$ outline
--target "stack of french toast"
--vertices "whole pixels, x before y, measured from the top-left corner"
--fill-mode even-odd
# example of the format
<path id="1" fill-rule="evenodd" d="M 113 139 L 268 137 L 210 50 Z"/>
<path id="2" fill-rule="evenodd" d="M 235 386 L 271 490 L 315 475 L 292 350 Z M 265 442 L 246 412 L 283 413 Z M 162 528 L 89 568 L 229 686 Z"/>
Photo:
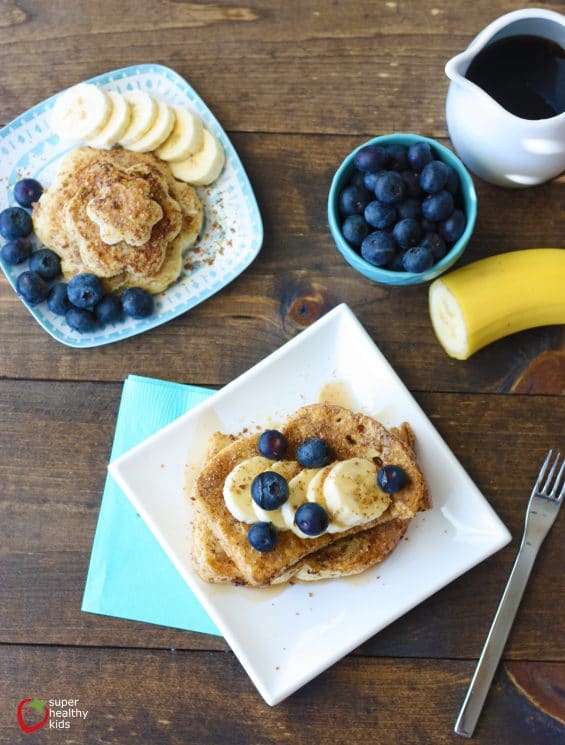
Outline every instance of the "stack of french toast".
<path id="1" fill-rule="evenodd" d="M 323 403 L 304 406 L 289 416 L 279 430 L 241 436 L 216 433 L 211 437 L 203 465 L 190 496 L 195 507 L 192 556 L 195 570 L 204 581 L 258 587 L 295 581 L 310 581 L 341 577 L 360 573 L 383 561 L 396 548 L 415 514 L 430 507 L 427 485 L 416 459 L 414 436 L 408 423 L 389 430 L 373 418 L 336 405 Z"/>

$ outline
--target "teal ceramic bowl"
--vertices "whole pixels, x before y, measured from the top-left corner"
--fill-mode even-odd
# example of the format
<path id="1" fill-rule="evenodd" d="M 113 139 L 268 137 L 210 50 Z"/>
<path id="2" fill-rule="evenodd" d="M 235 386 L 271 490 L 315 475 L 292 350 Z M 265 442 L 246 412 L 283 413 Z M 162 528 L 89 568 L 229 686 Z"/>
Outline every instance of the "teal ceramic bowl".
<path id="1" fill-rule="evenodd" d="M 448 149 L 433 139 L 414 134 L 397 133 L 376 137 L 362 144 L 346 157 L 334 175 L 330 189 L 328 201 L 328 220 L 332 236 L 338 249 L 348 263 L 361 274 L 372 281 L 388 285 L 405 286 L 426 283 L 439 276 L 453 265 L 462 255 L 473 232 L 477 214 L 477 197 L 471 176 L 461 161 Z M 466 217 L 466 228 L 461 237 L 442 258 L 426 271 L 419 273 L 396 271 L 375 266 L 366 261 L 357 249 L 353 247 L 346 241 L 341 232 L 341 217 L 338 206 L 339 193 L 348 183 L 354 171 L 354 158 L 357 151 L 367 145 L 403 144 L 408 146 L 417 142 L 426 142 L 431 146 L 438 158 L 454 168 L 459 177 L 463 207 Z"/>

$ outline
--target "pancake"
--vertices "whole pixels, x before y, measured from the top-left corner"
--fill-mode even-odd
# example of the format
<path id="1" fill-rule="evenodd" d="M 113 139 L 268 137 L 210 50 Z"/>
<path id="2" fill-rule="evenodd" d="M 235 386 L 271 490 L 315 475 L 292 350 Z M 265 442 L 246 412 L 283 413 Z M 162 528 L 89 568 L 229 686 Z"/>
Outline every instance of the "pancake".
<path id="1" fill-rule="evenodd" d="M 162 267 L 169 244 L 179 234 L 182 222 L 181 208 L 177 202 L 169 196 L 166 180 L 157 171 L 144 168 L 143 173 L 129 169 L 122 171 L 107 163 L 95 163 L 85 171 L 81 188 L 68 202 L 65 213 L 67 232 L 77 242 L 82 260 L 87 269 L 99 276 L 112 276 L 121 271 L 143 276 L 154 276 Z M 121 217 L 121 195 L 124 190 L 129 195 L 136 194 L 134 201 L 139 213 L 148 212 L 153 208 L 158 208 L 162 216 L 149 228 L 149 238 L 142 245 L 132 245 L 123 240 L 110 245 L 102 240 L 100 226 L 91 217 L 93 204 L 101 203 L 105 206 L 112 202 L 118 206 L 113 217 L 106 208 L 106 221 L 102 225 L 112 228 L 116 234 L 124 233 L 124 227 L 118 228 Z M 147 190 L 142 196 L 142 186 Z M 139 234 L 143 233 L 138 226 Z"/>
<path id="2" fill-rule="evenodd" d="M 71 151 L 63 158 L 55 181 L 43 194 L 33 212 L 34 230 L 41 242 L 59 255 L 63 274 L 67 280 L 81 272 L 91 272 L 100 277 L 107 291 L 137 286 L 155 294 L 165 289 L 177 279 L 182 269 L 183 254 L 197 241 L 203 222 L 203 207 L 195 191 L 190 185 L 175 181 L 168 166 L 150 153 L 142 154 L 119 149 L 108 150 L 80 147 Z M 134 220 L 126 220 L 127 208 L 133 208 Z"/>
<path id="3" fill-rule="evenodd" d="M 182 270 L 183 258 L 184 253 L 196 242 L 203 223 L 203 207 L 194 188 L 187 184 L 175 181 L 171 194 L 179 203 L 182 213 L 182 222 L 179 234 L 169 246 L 163 265 L 157 274 L 150 276 L 140 276 L 136 274 L 129 274 L 124 283 L 123 288 L 134 287 L 139 287 L 155 294 L 174 282 Z"/>

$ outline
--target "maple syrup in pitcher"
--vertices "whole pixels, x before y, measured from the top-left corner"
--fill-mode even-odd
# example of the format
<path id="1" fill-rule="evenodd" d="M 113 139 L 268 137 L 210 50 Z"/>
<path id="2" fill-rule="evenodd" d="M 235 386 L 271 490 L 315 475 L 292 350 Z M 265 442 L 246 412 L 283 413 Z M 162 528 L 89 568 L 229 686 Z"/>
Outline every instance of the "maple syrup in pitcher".
<path id="1" fill-rule="evenodd" d="M 548 39 L 531 35 L 516 35 L 500 39 L 486 46 L 472 61 L 465 74 L 466 78 L 477 85 L 509 112 L 523 119 L 536 120 L 554 117 L 565 111 L 565 50 L 557 43 Z"/>

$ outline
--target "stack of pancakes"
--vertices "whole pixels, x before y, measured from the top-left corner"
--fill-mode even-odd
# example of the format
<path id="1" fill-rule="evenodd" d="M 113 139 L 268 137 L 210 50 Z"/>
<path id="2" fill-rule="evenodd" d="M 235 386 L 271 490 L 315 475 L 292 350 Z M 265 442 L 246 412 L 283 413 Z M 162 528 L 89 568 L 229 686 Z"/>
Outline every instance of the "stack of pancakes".
<path id="1" fill-rule="evenodd" d="M 360 573 L 380 562 L 396 547 L 416 512 L 430 508 L 427 486 L 416 460 L 412 430 L 405 422 L 400 428 L 390 431 L 372 418 L 341 407 L 327 404 L 317 404 L 303 407 L 293 414 L 281 428 L 289 443 L 287 459 L 295 459 L 298 444 L 311 437 L 321 437 L 329 443 L 337 460 L 359 457 L 371 460 L 380 467 L 389 464 L 401 466 L 407 475 L 407 486 L 391 496 L 391 503 L 382 515 L 373 521 L 353 527 L 341 533 L 325 533 L 315 538 L 301 538 L 291 531 L 280 531 L 278 543 L 272 552 L 260 553 L 249 544 L 247 536 L 249 525 L 236 520 L 227 509 L 223 496 L 223 486 L 227 476 L 237 464 L 257 454 L 258 435 L 237 438 L 217 433 L 212 437 L 204 463 L 191 496 L 196 509 L 194 524 L 192 557 L 195 570 L 205 581 L 262 586 L 293 580 L 312 581 Z"/>
<path id="2" fill-rule="evenodd" d="M 55 181 L 44 193 L 32 212 L 36 237 L 60 256 L 63 273 L 66 279 L 83 272 L 93 273 L 101 279 L 107 290 L 112 290 L 140 287 L 152 293 L 159 293 L 177 279 L 181 271 L 183 253 L 195 243 L 202 227 L 203 209 L 195 190 L 187 184 L 177 181 L 166 164 L 150 153 L 136 153 L 120 149 L 108 150 L 80 147 L 69 152 L 62 161 Z"/>

